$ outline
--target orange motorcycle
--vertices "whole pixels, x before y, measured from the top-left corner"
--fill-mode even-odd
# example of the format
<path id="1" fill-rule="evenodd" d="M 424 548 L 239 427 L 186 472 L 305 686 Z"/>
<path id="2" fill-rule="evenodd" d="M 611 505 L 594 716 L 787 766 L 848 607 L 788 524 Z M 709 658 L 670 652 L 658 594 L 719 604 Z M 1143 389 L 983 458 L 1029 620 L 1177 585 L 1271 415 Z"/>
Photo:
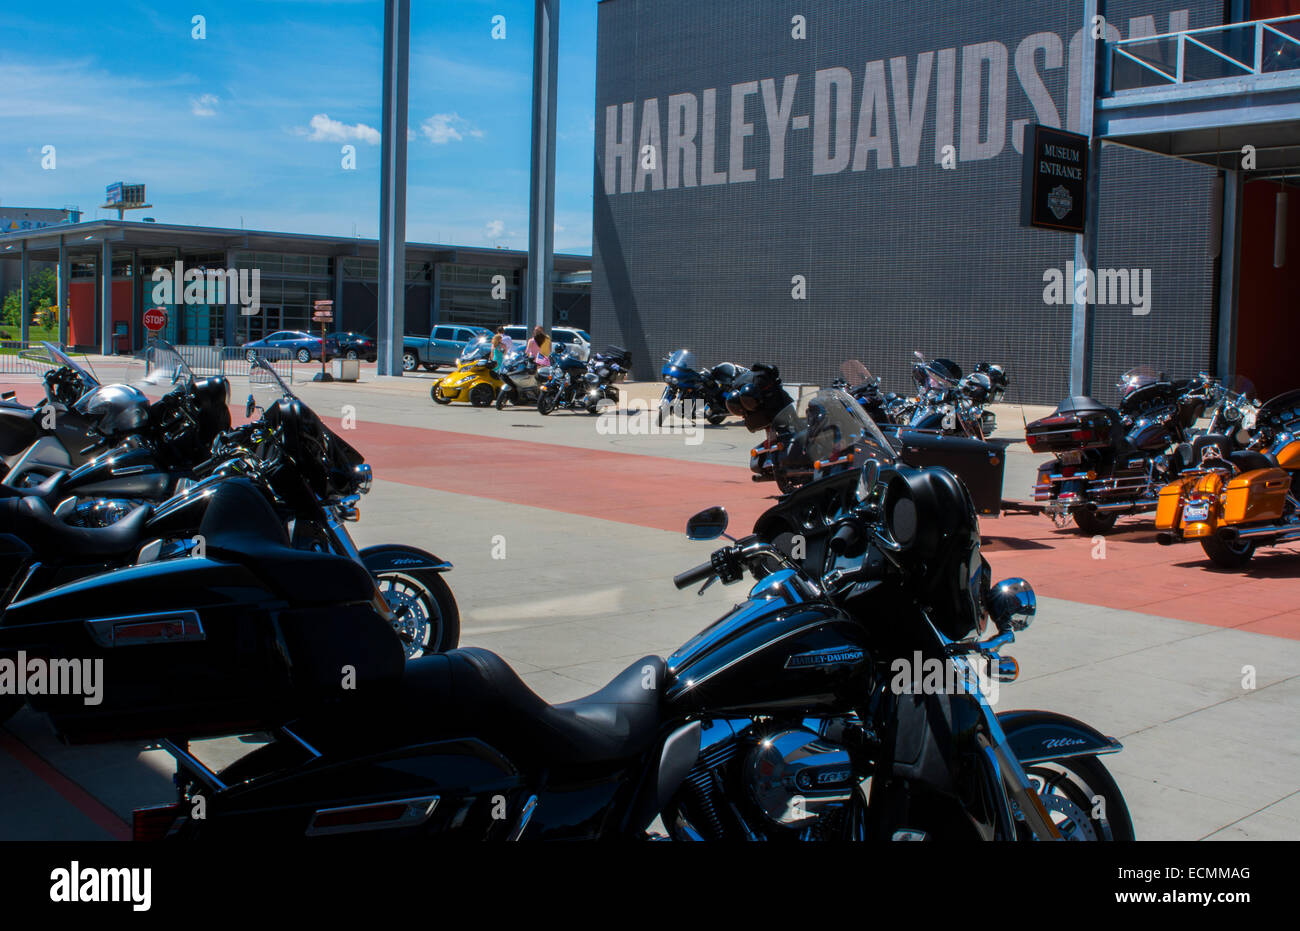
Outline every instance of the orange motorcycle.
<path id="1" fill-rule="evenodd" d="M 1238 430 L 1236 436 L 1202 435 L 1177 450 L 1185 466 L 1177 479 L 1160 489 L 1156 518 L 1157 542 L 1167 545 L 1179 542 L 1199 541 L 1208 557 L 1218 566 L 1237 569 L 1250 561 L 1257 548 L 1300 540 L 1300 489 L 1296 481 L 1300 476 L 1300 389 L 1282 394 L 1262 406 L 1250 401 L 1234 403 Z"/>

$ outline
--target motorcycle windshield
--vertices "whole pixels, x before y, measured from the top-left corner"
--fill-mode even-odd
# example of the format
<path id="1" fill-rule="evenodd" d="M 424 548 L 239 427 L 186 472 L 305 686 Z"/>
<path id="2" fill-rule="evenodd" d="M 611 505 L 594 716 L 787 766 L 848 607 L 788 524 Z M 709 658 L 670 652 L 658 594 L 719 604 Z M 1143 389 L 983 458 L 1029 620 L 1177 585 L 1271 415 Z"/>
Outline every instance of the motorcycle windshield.
<path id="1" fill-rule="evenodd" d="M 458 358 L 458 363 L 463 364 L 491 357 L 492 349 L 489 337 L 484 336 L 477 339 L 467 345 Z"/>
<path id="2" fill-rule="evenodd" d="M 668 358 L 668 366 L 692 371 L 696 371 L 696 360 L 692 351 L 683 349 L 673 352 Z"/>
<path id="3" fill-rule="evenodd" d="M 1139 366 L 1126 371 L 1120 378 L 1117 384 L 1122 399 L 1126 398 L 1135 392 L 1150 385 L 1158 383 L 1164 379 L 1164 374 L 1150 366 Z"/>
<path id="4" fill-rule="evenodd" d="M 775 417 L 774 426 L 780 430 L 800 430 L 803 435 L 803 455 L 781 457 L 773 469 L 778 478 L 786 478 L 786 465 L 791 467 L 790 480 L 803 482 L 809 461 L 834 460 L 854 451 L 858 455 L 872 458 L 883 464 L 891 464 L 896 460 L 891 445 L 853 397 L 842 389 L 821 389 L 796 411 L 795 405 L 789 405 Z"/>
<path id="5" fill-rule="evenodd" d="M 190 383 L 194 381 L 194 374 L 175 347 L 161 337 L 152 337 L 145 351 L 145 357 L 147 373 L 144 380 L 151 385 L 166 384 Z"/>
<path id="6" fill-rule="evenodd" d="M 275 371 L 272 366 L 261 354 L 257 354 L 250 366 L 250 386 L 261 385 L 269 385 L 278 390 L 281 396 L 294 398 L 295 396 L 290 388 Z"/>
<path id="7" fill-rule="evenodd" d="M 852 387 L 871 383 L 875 380 L 866 365 L 859 360 L 845 360 L 840 367 L 841 374 L 847 384 Z"/>
<path id="8" fill-rule="evenodd" d="M 38 361 L 46 362 L 55 367 L 67 367 L 77 373 L 84 381 L 88 389 L 100 386 L 100 381 L 95 377 L 88 361 L 83 365 L 76 362 L 58 346 L 44 340 L 40 345 L 42 349 L 29 351 L 28 357 Z"/>

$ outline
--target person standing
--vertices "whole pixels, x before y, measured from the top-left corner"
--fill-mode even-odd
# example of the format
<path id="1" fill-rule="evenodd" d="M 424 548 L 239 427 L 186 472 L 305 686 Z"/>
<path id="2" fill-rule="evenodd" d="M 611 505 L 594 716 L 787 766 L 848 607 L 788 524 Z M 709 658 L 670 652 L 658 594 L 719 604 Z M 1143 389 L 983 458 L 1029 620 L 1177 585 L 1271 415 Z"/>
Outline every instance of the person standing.
<path id="1" fill-rule="evenodd" d="M 502 345 L 504 356 L 508 357 L 513 350 L 513 340 L 505 331 L 504 326 L 499 326 L 496 331 L 502 337 Z"/>
<path id="2" fill-rule="evenodd" d="M 505 356 L 504 339 L 503 329 L 499 326 L 491 339 L 492 355 L 493 367 L 494 371 L 500 371 Z"/>
<path id="3" fill-rule="evenodd" d="M 526 353 L 540 366 L 548 365 L 551 348 L 551 340 L 540 325 L 535 327 L 533 334 L 526 347 Z"/>

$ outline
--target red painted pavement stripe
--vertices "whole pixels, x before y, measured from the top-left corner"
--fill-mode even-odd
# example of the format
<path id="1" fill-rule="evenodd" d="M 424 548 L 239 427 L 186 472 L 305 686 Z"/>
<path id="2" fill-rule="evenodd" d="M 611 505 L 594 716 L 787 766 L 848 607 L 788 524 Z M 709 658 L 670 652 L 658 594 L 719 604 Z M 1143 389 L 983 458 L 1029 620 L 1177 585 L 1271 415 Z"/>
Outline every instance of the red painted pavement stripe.
<path id="1" fill-rule="evenodd" d="M 132 830 L 122 819 L 15 737 L 0 729 L 0 749 L 8 753 L 115 840 L 132 840 Z"/>
<path id="2" fill-rule="evenodd" d="M 773 483 L 753 484 L 745 467 L 707 464 L 622 452 L 613 452 L 360 421 L 344 436 L 364 453 L 380 479 L 426 488 L 510 502 L 674 532 L 682 531 L 689 514 L 720 503 L 732 514 L 732 528 L 747 529 L 772 502 Z M 1288 547 L 1263 550 L 1243 572 L 1217 571 L 1198 545 L 1157 546 L 1150 520 L 1123 520 L 1105 540 L 1104 551 L 1073 528 L 1062 532 L 1041 515 L 1011 514 L 981 523 L 985 553 L 997 576 L 1020 575 L 1028 578 L 1040 594 L 1084 603 L 1300 640 L 1300 555 Z"/>

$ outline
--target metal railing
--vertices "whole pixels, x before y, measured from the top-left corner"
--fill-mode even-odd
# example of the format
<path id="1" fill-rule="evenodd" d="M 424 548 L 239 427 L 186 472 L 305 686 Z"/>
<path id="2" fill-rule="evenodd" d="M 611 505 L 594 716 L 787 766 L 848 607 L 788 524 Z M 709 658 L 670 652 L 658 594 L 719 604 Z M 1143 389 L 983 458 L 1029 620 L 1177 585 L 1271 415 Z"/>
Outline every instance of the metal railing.
<path id="1" fill-rule="evenodd" d="M 1157 86 L 1179 85 L 1189 82 L 1261 75 L 1300 68 L 1300 14 L 1250 22 L 1229 24 L 1152 36 L 1137 37 L 1107 43 L 1110 57 L 1109 91 L 1118 91 Z"/>
<path id="2" fill-rule="evenodd" d="M 0 344 L 0 374 L 42 375 L 55 366 L 53 362 L 42 355 L 44 351 L 39 343 L 35 344 L 18 340 L 2 340 Z M 75 358 L 80 354 L 68 353 Z"/>
<path id="3" fill-rule="evenodd" d="M 292 383 L 294 356 L 291 350 L 272 347 L 253 349 L 235 346 L 182 345 L 175 347 L 186 364 L 196 375 L 249 376 L 252 368 L 252 358 L 254 354 L 269 363 L 278 375 L 288 383 Z M 149 367 L 149 357 L 146 353 L 146 367 Z"/>

